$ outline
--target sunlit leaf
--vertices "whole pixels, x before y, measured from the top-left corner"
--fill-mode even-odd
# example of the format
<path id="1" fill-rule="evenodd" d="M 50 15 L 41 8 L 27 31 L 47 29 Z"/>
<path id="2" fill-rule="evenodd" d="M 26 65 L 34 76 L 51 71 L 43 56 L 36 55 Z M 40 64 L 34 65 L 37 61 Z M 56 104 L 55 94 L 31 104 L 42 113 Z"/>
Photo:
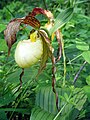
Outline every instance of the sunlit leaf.
<path id="1" fill-rule="evenodd" d="M 86 79 L 87 84 L 90 85 L 90 74 Z"/>
<path id="2" fill-rule="evenodd" d="M 85 51 L 87 52 L 83 52 L 82 55 L 85 60 L 90 64 L 90 51 Z"/>
<path id="3" fill-rule="evenodd" d="M 6 25 L 4 24 L 0 24 L 0 32 L 2 32 L 6 27 Z"/>
<path id="4" fill-rule="evenodd" d="M 3 39 L 1 39 L 0 42 L 0 51 L 2 51 L 6 52 L 8 49 L 7 44 L 6 46 L 6 41 Z"/>
<path id="5" fill-rule="evenodd" d="M 84 42 L 80 42 L 76 41 L 76 45 L 77 49 L 82 50 L 88 50 L 89 49 L 89 45 L 88 44 Z"/>
<path id="6" fill-rule="evenodd" d="M 90 103 L 90 86 L 84 86 L 84 90 L 88 98 L 88 99 Z"/>
<path id="7" fill-rule="evenodd" d="M 68 8 L 62 12 L 57 16 L 53 27 L 51 28 L 50 33 L 51 34 L 60 28 L 64 25 L 71 19 L 73 12 L 73 8 Z"/>

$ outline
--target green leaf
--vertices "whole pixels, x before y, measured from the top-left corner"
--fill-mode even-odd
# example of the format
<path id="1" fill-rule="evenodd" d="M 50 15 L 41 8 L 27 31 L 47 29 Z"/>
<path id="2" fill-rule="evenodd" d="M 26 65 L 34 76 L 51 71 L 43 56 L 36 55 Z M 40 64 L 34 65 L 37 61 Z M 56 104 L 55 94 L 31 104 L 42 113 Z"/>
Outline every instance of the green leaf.
<path id="1" fill-rule="evenodd" d="M 0 108 L 0 112 L 4 112 L 2 111 L 6 112 L 5 111 L 9 112 L 13 111 L 11 112 L 16 112 L 24 114 L 27 113 L 31 112 L 30 111 L 30 109 L 20 108 Z"/>
<path id="2" fill-rule="evenodd" d="M 0 111 L 0 120 L 8 120 L 6 116 L 6 115 L 5 111 Z"/>
<path id="3" fill-rule="evenodd" d="M 46 63 L 48 59 L 48 57 L 51 57 L 53 49 L 51 43 L 50 42 L 49 35 L 47 38 L 47 34 L 45 30 L 40 30 L 39 33 L 40 34 L 43 41 L 43 54 L 41 60 L 40 68 L 39 68 L 37 76 L 39 75 L 46 66 Z"/>
<path id="4" fill-rule="evenodd" d="M 90 51 L 85 51 L 87 52 L 83 52 L 82 55 L 85 60 L 90 64 Z"/>
<path id="5" fill-rule="evenodd" d="M 87 84 L 90 85 L 90 74 L 86 79 Z"/>
<path id="6" fill-rule="evenodd" d="M 71 19 L 73 12 L 73 8 L 67 8 L 67 9 L 60 13 L 56 18 L 54 26 L 50 29 L 50 34 L 54 33 L 55 31 L 59 29 L 64 25 Z"/>
<path id="7" fill-rule="evenodd" d="M 38 107 L 37 107 L 33 109 L 31 115 L 30 120 L 48 120 L 46 119 L 50 120 L 54 120 L 53 119 L 55 115 L 51 114 L 52 113 L 47 112 L 44 110 Z M 59 120 L 59 119 L 60 118 L 56 119 Z"/>
<path id="8" fill-rule="evenodd" d="M 84 86 L 84 90 L 87 95 L 89 101 L 90 103 L 90 86 Z"/>
<path id="9" fill-rule="evenodd" d="M 33 65 L 31 68 L 28 68 L 24 70 L 23 83 L 25 83 L 29 81 L 30 81 L 35 78 L 35 75 L 37 74 L 37 70 L 36 67 L 35 69 Z M 7 80 L 9 84 L 10 83 L 14 85 L 16 84 L 16 86 L 19 82 L 20 84 L 20 74 L 22 70 L 21 68 L 18 68 L 16 71 L 11 74 L 7 76 Z"/>
<path id="10" fill-rule="evenodd" d="M 73 98 L 74 100 L 75 105 L 76 103 L 75 108 L 79 110 L 79 111 L 82 110 L 83 106 L 87 99 L 87 97 L 84 92 L 83 90 L 76 88 L 74 92 L 75 92 L 75 94 Z"/>
<path id="11" fill-rule="evenodd" d="M 41 87 L 37 94 L 36 95 L 36 105 L 41 107 L 43 109 L 49 112 L 54 114 L 58 112 L 57 111 L 55 99 L 55 95 L 52 90 L 52 87 Z"/>
<path id="12" fill-rule="evenodd" d="M 18 88 L 19 87 L 16 88 L 16 87 L 11 90 L 9 87 L 7 93 L 1 96 L 0 97 L 0 107 L 5 106 L 3 105 L 7 105 L 11 102 L 14 101 L 19 94 L 19 92 L 17 92 Z M 10 90 L 9 91 L 9 89 L 10 89 Z"/>
<path id="13" fill-rule="evenodd" d="M 6 52 L 8 49 L 7 44 L 6 46 L 6 41 L 4 39 L 0 39 L 0 51 L 2 51 Z"/>
<path id="14" fill-rule="evenodd" d="M 61 113 L 59 117 L 59 119 L 64 120 L 68 120 L 72 119 L 75 120 L 78 115 L 80 110 L 81 110 L 83 106 L 86 101 L 86 97 L 83 91 L 80 90 L 82 89 L 76 89 L 72 92 L 69 88 L 56 88 L 57 94 L 58 92 L 58 96 L 63 96 L 58 98 L 59 102 L 58 102 L 59 104 L 58 105 L 60 109 L 67 103 L 67 104 Z M 40 107 L 42 109 L 46 111 L 55 115 L 59 113 L 58 112 L 56 106 L 56 102 L 55 95 L 52 90 L 52 87 L 48 86 L 43 86 L 37 91 L 36 98 L 36 105 Z M 68 102 L 66 99 L 67 98 L 69 97 Z M 66 96 L 65 98 L 64 97 L 65 96 Z M 62 98 L 64 98 L 63 100 Z"/>
<path id="15" fill-rule="evenodd" d="M 76 41 L 76 45 L 77 49 L 82 50 L 88 50 L 89 49 L 89 45 L 88 44 L 84 42 L 80 42 Z"/>
<path id="16" fill-rule="evenodd" d="M 38 76 L 44 68 L 45 68 L 47 60 L 49 56 L 49 50 L 47 45 L 45 41 L 43 39 L 43 53 L 41 61 L 39 70 L 38 71 Z"/>
<path id="17" fill-rule="evenodd" d="M 4 24 L 0 24 L 0 32 L 2 32 L 6 27 L 6 25 Z"/>

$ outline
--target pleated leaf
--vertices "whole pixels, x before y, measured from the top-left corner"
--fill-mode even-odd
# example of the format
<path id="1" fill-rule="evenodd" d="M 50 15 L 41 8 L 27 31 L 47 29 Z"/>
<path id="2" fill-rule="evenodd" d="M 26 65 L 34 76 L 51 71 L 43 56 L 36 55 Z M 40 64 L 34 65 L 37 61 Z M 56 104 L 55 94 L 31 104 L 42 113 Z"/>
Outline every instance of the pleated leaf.
<path id="1" fill-rule="evenodd" d="M 51 114 L 52 113 L 47 112 L 44 110 L 38 107 L 37 107 L 33 109 L 31 115 L 30 120 L 53 120 L 55 115 Z M 56 119 L 59 120 L 59 118 Z"/>
<path id="2" fill-rule="evenodd" d="M 84 93 L 84 92 L 79 89 L 75 89 L 75 91 L 73 91 L 72 96 L 74 96 L 69 99 L 71 100 L 68 100 L 69 96 L 70 96 L 72 91 L 68 88 L 56 88 L 56 90 L 58 94 L 59 98 L 58 96 L 59 103 L 58 101 L 58 105 L 60 109 L 67 103 L 67 104 L 59 116 L 59 119 L 64 120 L 68 120 L 72 119 L 75 120 L 79 113 L 79 112 L 82 108 L 87 99 Z M 42 87 L 38 90 L 40 91 L 37 91 L 36 100 L 36 105 L 40 107 L 42 109 L 48 112 L 49 113 L 56 115 L 58 112 L 56 106 L 55 95 L 52 90 L 52 87 L 48 86 L 44 87 L 46 86 Z"/>
<path id="3" fill-rule="evenodd" d="M 60 13 L 56 18 L 54 26 L 50 29 L 50 34 L 54 33 L 55 31 L 59 29 L 64 25 L 71 19 L 73 12 L 73 8 L 67 8 L 67 9 Z"/>
<path id="4" fill-rule="evenodd" d="M 55 95 L 52 90 L 52 87 L 42 87 L 38 92 L 36 96 L 36 105 L 41 107 L 43 109 L 49 112 L 54 114 L 57 113 L 56 103 L 55 100 Z"/>

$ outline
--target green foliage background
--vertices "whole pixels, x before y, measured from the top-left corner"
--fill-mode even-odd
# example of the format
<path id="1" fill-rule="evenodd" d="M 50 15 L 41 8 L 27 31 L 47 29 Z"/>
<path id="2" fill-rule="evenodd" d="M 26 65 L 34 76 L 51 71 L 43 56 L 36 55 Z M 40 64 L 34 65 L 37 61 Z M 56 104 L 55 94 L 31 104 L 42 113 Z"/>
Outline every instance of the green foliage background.
<path id="1" fill-rule="evenodd" d="M 0 2 L 0 120 L 11 120 L 16 118 L 16 117 L 20 120 L 46 120 L 48 117 L 48 120 L 90 120 L 90 1 L 88 0 L 34 0 L 12 0 L 8 1 L 4 0 Z M 11 19 L 17 18 L 18 17 L 22 17 L 28 14 L 35 7 L 41 7 L 45 9 L 51 10 L 55 17 L 55 18 L 67 8 L 74 6 L 74 10 L 72 18 L 62 27 L 61 26 L 61 30 L 63 37 L 63 42 L 64 46 L 63 53 L 61 60 L 56 64 L 57 69 L 56 74 L 56 89 L 59 96 L 59 105 L 60 111 L 57 111 L 55 103 L 55 96 L 52 90 L 52 72 L 51 74 L 52 65 L 50 60 L 48 60 L 47 65 L 45 69 L 39 76 L 37 82 L 35 79 L 39 67 L 39 63 L 25 70 L 25 73 L 23 77 L 23 82 L 22 89 L 19 89 L 19 77 L 21 70 L 15 62 L 14 58 L 14 54 L 15 48 L 19 40 L 27 39 L 28 35 L 25 31 L 20 31 L 17 35 L 17 42 L 13 46 L 11 51 L 11 55 L 7 58 L 7 53 L 8 49 L 6 43 L 4 39 L 4 30 Z M 36 17 L 40 20 L 41 24 L 45 24 L 47 20 L 43 15 L 39 15 Z M 84 66 L 75 82 L 75 76 L 78 72 L 82 66 Z M 55 38 L 52 44 L 57 51 L 57 43 Z M 29 27 L 25 30 L 31 30 L 31 27 Z M 59 17 L 60 20 L 63 19 Z M 59 23 L 57 23 L 57 27 Z M 56 51 L 54 54 L 56 55 Z"/>

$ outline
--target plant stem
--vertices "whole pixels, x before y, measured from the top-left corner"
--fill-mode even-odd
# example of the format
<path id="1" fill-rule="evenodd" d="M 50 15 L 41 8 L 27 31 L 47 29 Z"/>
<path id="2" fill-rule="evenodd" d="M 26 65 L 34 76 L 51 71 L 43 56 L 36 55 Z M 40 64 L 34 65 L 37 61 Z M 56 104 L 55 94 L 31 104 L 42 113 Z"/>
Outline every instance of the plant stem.
<path id="1" fill-rule="evenodd" d="M 66 103 L 57 114 L 53 120 L 56 120 L 57 118 L 61 113 L 67 104 L 68 103 Z"/>
<path id="2" fill-rule="evenodd" d="M 79 70 L 75 76 L 74 79 L 73 84 L 75 84 L 80 74 L 84 67 L 87 63 L 86 61 L 85 61 L 82 66 L 81 66 Z"/>
<path id="3" fill-rule="evenodd" d="M 82 54 L 81 54 L 77 56 L 68 62 L 67 64 L 71 64 L 71 62 L 72 62 L 78 58 L 82 56 Z"/>
<path id="4" fill-rule="evenodd" d="M 64 43 L 61 37 L 62 46 L 62 50 L 64 62 L 64 73 L 63 82 L 63 86 L 65 86 L 66 73 L 66 58 L 64 48 Z"/>
<path id="5" fill-rule="evenodd" d="M 44 6 L 47 11 L 47 6 L 45 0 L 43 0 Z"/>

